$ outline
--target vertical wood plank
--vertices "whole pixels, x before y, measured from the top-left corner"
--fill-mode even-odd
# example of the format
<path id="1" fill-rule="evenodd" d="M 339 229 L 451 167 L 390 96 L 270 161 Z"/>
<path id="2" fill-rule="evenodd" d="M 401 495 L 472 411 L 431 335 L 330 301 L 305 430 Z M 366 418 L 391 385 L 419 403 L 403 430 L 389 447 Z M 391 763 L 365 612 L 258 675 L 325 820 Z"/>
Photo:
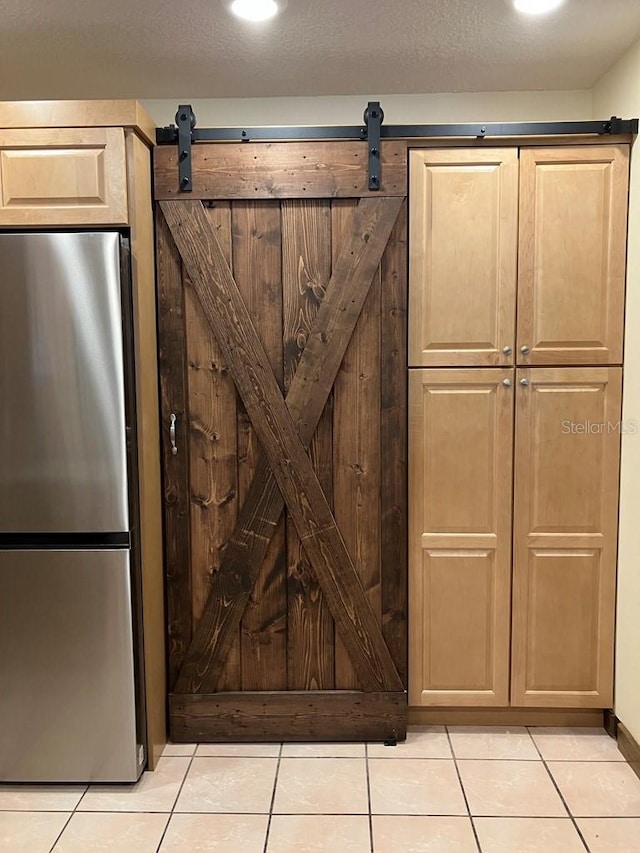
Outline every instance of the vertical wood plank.
<path id="1" fill-rule="evenodd" d="M 399 673 L 406 686 L 407 682 L 407 593 L 408 571 L 407 538 L 407 304 L 408 295 L 407 274 L 407 203 L 405 202 L 399 214 L 381 264 L 381 446 L 385 453 L 381 471 L 381 585 L 383 634 Z M 388 458 L 386 450 L 394 450 Z"/>
<path id="2" fill-rule="evenodd" d="M 282 202 L 283 271 L 282 276 L 284 316 L 284 377 L 287 393 L 312 328 L 331 273 L 331 202 L 312 200 Z M 311 567 L 291 519 L 287 516 L 287 559 L 288 613 L 287 648 L 288 689 L 293 690 L 326 690 L 334 687 L 334 624 L 314 572 Z M 330 397 L 311 442 L 310 454 L 315 471 L 330 504 L 332 499 L 332 399 Z"/>
<path id="3" fill-rule="evenodd" d="M 243 201 L 232 203 L 233 265 L 235 279 L 265 350 L 279 386 L 283 388 L 282 285 L 282 260 L 280 202 Z M 286 625 L 287 621 L 285 516 L 280 520 L 254 588 L 241 624 L 242 690 L 280 690 L 287 688 L 286 655 Z M 244 408 L 238 404 L 238 479 L 240 502 L 245 499 L 255 472 L 258 456 L 262 452 Z"/>
<path id="4" fill-rule="evenodd" d="M 374 276 L 370 291 L 336 380 L 334 394 L 334 501 L 335 517 L 374 613 L 381 621 L 381 594 L 380 561 L 381 552 L 380 451 L 380 270 Z M 332 210 L 333 238 L 332 245 L 335 258 L 343 239 L 349 232 L 355 211 L 355 202 L 335 201 Z M 335 664 L 337 689 L 360 689 L 353 666 L 340 637 L 336 634 Z"/>
<path id="5" fill-rule="evenodd" d="M 229 389 L 226 366 L 223 361 L 214 335 L 199 309 L 199 303 L 187 280 L 185 290 L 185 320 L 188 331 L 187 348 L 189 401 L 191 516 L 192 586 L 193 620 L 197 623 L 206 599 L 211 577 L 219 562 L 219 552 L 225 536 L 232 528 L 236 513 L 237 494 L 235 400 L 235 390 L 232 383 Z M 226 202 L 226 212 L 216 208 L 207 210 L 215 225 L 221 247 L 228 260 L 230 245 L 230 207 Z M 228 220 L 224 224 L 224 212 Z"/>
<path id="6" fill-rule="evenodd" d="M 193 624 L 197 625 L 206 602 L 213 574 L 219 569 L 225 542 L 233 530 L 238 510 L 236 396 L 235 388 L 214 335 L 202 314 L 197 298 L 186 280 L 185 285 L 185 318 L 187 333 L 188 386 L 189 390 L 189 431 L 191 542 L 191 571 Z M 229 202 L 221 202 L 207 208 L 207 212 L 216 229 L 220 245 L 229 264 L 231 259 L 231 211 Z M 221 690 L 241 689 L 239 630 L 221 678 Z"/>
<path id="7" fill-rule="evenodd" d="M 165 564 L 167 591 L 167 615 L 169 687 L 174 685 L 192 637 L 190 558 L 189 487 L 187 412 L 186 351 L 181 260 L 164 217 L 158 211 L 156 218 L 158 309 L 160 318 L 158 344 L 162 422 L 163 482 L 163 505 L 165 529 Z M 176 415 L 176 435 L 179 452 L 175 457 L 171 451 L 169 432 L 171 413 Z"/>

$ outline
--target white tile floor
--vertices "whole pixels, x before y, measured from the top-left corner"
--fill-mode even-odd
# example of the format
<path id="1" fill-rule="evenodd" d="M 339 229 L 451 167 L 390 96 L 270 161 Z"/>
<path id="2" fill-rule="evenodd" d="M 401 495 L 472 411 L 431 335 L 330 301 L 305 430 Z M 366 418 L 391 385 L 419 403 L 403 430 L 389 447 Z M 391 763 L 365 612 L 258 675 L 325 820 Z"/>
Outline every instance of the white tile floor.
<path id="1" fill-rule="evenodd" d="M 558 729 L 432 727 L 411 729 L 407 742 L 391 748 L 377 744 L 169 745 L 156 771 L 132 786 L 0 786 L 0 853 L 326 853 L 557 853 L 640 853 L 640 782 L 603 729 Z"/>

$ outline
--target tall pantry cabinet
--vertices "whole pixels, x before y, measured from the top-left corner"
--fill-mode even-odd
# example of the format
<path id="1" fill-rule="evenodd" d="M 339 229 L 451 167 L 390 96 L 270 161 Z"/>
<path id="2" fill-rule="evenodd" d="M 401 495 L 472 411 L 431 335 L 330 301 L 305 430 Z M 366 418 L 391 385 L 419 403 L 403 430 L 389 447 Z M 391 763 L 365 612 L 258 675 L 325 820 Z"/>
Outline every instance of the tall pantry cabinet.
<path id="1" fill-rule="evenodd" d="M 619 464 L 629 148 L 627 144 L 578 144 L 561 146 L 412 150 L 410 156 L 409 398 L 410 593 L 409 700 L 411 706 L 470 707 L 606 708 L 612 706 Z"/>

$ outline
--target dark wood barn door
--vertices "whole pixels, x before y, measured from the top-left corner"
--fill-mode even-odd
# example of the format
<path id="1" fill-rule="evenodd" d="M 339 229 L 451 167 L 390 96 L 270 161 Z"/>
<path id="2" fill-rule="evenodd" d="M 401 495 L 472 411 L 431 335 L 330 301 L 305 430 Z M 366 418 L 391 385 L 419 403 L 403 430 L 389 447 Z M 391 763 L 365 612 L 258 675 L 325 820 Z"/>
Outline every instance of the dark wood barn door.
<path id="1" fill-rule="evenodd" d="M 391 146 L 382 155 L 391 161 L 381 193 L 366 191 L 365 148 L 358 143 L 199 145 L 194 148 L 193 194 L 179 195 L 174 147 L 157 149 L 156 176 L 160 355 L 162 396 L 171 736 L 174 741 L 347 739 L 403 737 L 406 729 L 406 257 L 405 156 L 394 161 Z"/>

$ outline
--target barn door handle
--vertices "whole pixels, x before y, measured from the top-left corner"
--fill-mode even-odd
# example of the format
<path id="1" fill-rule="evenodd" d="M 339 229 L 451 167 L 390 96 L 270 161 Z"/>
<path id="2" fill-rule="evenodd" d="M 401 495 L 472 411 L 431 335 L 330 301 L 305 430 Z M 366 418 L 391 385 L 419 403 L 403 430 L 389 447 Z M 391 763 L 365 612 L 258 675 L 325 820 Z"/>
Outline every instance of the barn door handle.
<path id="1" fill-rule="evenodd" d="M 172 455 L 177 455 L 178 451 L 176 440 L 176 423 L 177 419 L 175 414 L 173 412 L 170 416 L 170 439 L 172 451 Z"/>

